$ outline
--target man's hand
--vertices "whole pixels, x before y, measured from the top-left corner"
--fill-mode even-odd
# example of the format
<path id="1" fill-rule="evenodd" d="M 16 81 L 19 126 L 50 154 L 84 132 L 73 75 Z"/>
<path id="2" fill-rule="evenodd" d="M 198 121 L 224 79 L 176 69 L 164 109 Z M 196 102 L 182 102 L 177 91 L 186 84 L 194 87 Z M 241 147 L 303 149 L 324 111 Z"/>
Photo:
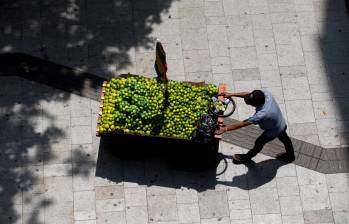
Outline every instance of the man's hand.
<path id="1" fill-rule="evenodd" d="M 220 135 L 227 131 L 227 128 L 225 127 L 220 127 L 220 129 L 215 131 L 216 136 L 217 135 Z"/>
<path id="2" fill-rule="evenodd" d="M 229 97 L 233 95 L 232 93 L 227 92 L 223 92 L 223 93 L 225 97 Z"/>

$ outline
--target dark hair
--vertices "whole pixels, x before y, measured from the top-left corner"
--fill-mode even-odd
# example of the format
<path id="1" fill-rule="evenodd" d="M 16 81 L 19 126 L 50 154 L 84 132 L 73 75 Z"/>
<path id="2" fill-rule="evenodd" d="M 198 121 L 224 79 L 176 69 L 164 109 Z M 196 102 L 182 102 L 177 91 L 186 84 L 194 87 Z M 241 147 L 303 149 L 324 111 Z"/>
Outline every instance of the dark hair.
<path id="1" fill-rule="evenodd" d="M 253 91 L 244 97 L 245 103 L 252 106 L 257 107 L 264 105 L 265 100 L 265 96 L 263 92 L 260 90 L 255 90 Z"/>

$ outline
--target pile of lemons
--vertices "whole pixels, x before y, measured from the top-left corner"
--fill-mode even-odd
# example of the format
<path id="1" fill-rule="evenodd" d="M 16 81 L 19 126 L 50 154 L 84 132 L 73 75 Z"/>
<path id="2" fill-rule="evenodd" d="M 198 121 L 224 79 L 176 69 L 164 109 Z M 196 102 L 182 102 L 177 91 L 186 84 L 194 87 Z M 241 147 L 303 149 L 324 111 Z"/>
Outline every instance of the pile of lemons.
<path id="1" fill-rule="evenodd" d="M 166 136 L 166 137 L 190 139 L 196 128 L 196 124 L 200 118 L 201 115 L 208 112 L 208 105 L 213 95 L 217 94 L 217 87 L 213 85 L 197 86 L 186 83 L 171 81 L 167 84 L 167 92 L 164 84 L 159 84 L 157 80 L 139 76 L 129 76 L 127 77 L 113 78 L 106 84 L 102 109 L 100 113 L 101 117 L 99 128 L 99 133 L 123 133 L 143 135 Z"/>

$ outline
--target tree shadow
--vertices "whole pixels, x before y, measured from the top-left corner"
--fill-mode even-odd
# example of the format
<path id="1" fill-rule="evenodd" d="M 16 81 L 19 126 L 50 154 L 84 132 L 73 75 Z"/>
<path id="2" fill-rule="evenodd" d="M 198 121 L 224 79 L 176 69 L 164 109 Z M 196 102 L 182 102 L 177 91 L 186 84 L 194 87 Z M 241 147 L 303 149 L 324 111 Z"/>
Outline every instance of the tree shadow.
<path id="1" fill-rule="evenodd" d="M 0 46 L 1 52 L 23 52 L 47 60 L 85 71 L 107 78 L 128 72 L 136 73 L 134 69 L 136 60 L 135 55 L 136 51 L 145 53 L 154 47 L 155 38 L 161 35 L 156 29 L 156 25 L 165 21 L 171 23 L 178 13 L 169 8 L 174 0 L 153 0 L 149 1 L 135 0 L 104 0 L 100 1 L 78 0 L 57 1 L 51 0 L 31 1 L 17 0 L 13 1 L 5 0 L 1 2 L 0 25 L 3 29 L 4 36 Z M 142 74 L 142 68 L 137 72 Z"/>
<path id="2" fill-rule="evenodd" d="M 2 55 L 0 73 L 0 118 L 2 126 L 0 130 L 0 173 L 0 223 L 42 223 L 43 209 L 56 203 L 49 198 L 41 198 L 44 192 L 43 173 L 42 167 L 44 162 L 49 162 L 55 159 L 56 150 L 64 150 L 69 144 L 61 143 L 70 141 L 66 128 L 62 127 L 62 116 L 58 116 L 59 112 L 70 107 L 71 93 L 77 94 L 94 100 L 98 99 L 100 80 L 96 82 L 88 78 L 88 72 L 107 78 L 120 74 L 130 72 L 135 73 L 136 51 L 144 53 L 144 58 L 138 59 L 145 64 L 136 71 L 141 74 L 145 71 L 142 67 L 149 64 L 149 55 L 153 56 L 154 37 L 160 37 L 156 25 L 164 22 L 175 23 L 176 12 L 170 10 L 173 0 L 154 0 L 150 1 L 132 0 L 69 0 L 65 1 L 43 0 L 32 1 L 18 0 L 2 0 L 0 4 L 0 53 L 15 53 Z M 84 150 L 74 150 L 72 158 L 68 158 L 63 162 L 77 164 L 78 169 L 73 169 L 73 175 L 88 176 L 95 170 L 94 154 L 87 155 Z M 19 76 L 46 84 L 42 85 L 9 75 Z M 59 75 L 55 82 L 46 82 L 53 74 Z M 67 93 L 48 88 L 46 85 L 71 92 Z M 86 92 L 86 86 L 95 92 Z M 65 82 L 73 77 L 74 83 Z"/>

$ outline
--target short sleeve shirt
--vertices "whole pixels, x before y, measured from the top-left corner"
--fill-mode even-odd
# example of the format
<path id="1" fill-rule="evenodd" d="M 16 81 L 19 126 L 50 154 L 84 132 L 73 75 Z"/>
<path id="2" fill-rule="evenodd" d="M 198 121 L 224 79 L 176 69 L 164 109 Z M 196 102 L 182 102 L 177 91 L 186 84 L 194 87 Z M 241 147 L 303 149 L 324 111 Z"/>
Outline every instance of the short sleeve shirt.
<path id="1" fill-rule="evenodd" d="M 285 128 L 286 127 L 286 123 L 284 119 L 280 109 L 276 101 L 270 92 L 266 90 L 262 90 L 265 96 L 265 101 L 264 105 L 261 106 L 256 108 L 256 111 L 254 115 L 247 119 L 249 121 L 254 124 L 258 124 L 265 132 L 264 133 L 267 137 L 274 138 L 278 136 Z"/>

